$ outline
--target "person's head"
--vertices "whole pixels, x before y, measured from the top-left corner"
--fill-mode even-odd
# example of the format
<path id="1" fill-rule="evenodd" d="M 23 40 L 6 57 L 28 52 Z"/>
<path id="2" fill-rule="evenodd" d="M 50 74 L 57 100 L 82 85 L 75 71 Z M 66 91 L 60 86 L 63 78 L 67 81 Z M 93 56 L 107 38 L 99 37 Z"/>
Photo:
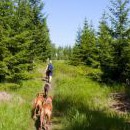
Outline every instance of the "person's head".
<path id="1" fill-rule="evenodd" d="M 52 63 L 51 59 L 50 61 L 49 59 L 49 63 Z"/>

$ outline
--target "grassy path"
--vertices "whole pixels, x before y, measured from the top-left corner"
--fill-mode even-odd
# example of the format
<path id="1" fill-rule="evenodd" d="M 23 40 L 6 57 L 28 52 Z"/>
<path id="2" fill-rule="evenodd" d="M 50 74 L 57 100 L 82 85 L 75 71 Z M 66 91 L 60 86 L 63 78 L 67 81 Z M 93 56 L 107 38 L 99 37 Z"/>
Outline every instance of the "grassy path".
<path id="1" fill-rule="evenodd" d="M 51 125 L 49 126 L 49 130 L 63 130 L 62 119 L 63 118 L 58 112 L 55 108 L 54 104 L 53 106 L 53 113 L 51 121 Z M 36 75 L 38 76 L 34 79 L 39 80 L 39 82 L 41 85 L 42 83 L 41 88 L 39 88 L 39 92 L 42 91 L 45 83 L 45 81 L 41 81 L 41 76 L 42 78 L 45 74 L 44 73 L 45 66 L 43 65 L 44 66 L 39 66 L 37 71 L 38 71 L 39 74 Z M 51 85 L 51 89 L 49 91 L 48 95 L 55 97 L 55 91 L 56 85 L 55 80 L 56 80 L 54 75 L 52 81 Z M 54 98 L 53 100 L 55 100 Z"/>
<path id="2" fill-rule="evenodd" d="M 55 109 L 54 102 L 53 104 L 53 112 L 51 121 L 51 125 L 49 126 L 49 130 L 63 130 L 62 120 L 63 118 L 61 114 Z M 53 98 L 53 103 L 55 100 L 54 96 L 55 97 L 56 82 L 56 80 L 55 76 L 53 76 L 51 85 L 51 89 L 49 91 L 48 95 L 49 95 L 53 96 L 54 100 Z M 43 85 L 45 82 L 44 80 Z"/>
<path id="3" fill-rule="evenodd" d="M 59 116 L 59 112 L 56 110 L 54 104 L 53 106 L 53 111 L 52 115 L 51 124 L 49 127 L 49 130 L 63 130 L 62 119 L 63 118 L 60 114 Z M 42 87 L 38 90 L 41 91 L 42 91 L 45 84 L 45 81 L 41 81 L 41 77 L 43 77 L 45 76 L 44 72 L 45 66 L 43 65 L 44 66 L 39 66 L 38 68 L 38 72 L 39 74 L 38 75 L 40 74 L 40 78 L 39 76 L 36 77 L 36 79 L 40 80 L 40 81 L 42 85 L 41 84 Z M 53 96 L 51 97 L 55 97 L 56 80 L 54 75 L 52 81 L 51 85 L 51 89 L 49 91 L 48 95 Z M 53 100 L 55 100 L 54 98 Z"/>

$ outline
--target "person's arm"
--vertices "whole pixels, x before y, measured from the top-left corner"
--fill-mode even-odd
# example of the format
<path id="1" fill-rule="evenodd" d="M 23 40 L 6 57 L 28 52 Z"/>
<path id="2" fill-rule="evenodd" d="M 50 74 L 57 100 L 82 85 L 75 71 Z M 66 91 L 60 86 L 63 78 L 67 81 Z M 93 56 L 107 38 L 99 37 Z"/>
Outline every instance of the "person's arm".
<path id="1" fill-rule="evenodd" d="M 48 67 L 48 64 L 42 74 L 43 79 L 47 71 Z"/>
<path id="2" fill-rule="evenodd" d="M 47 65 L 45 70 L 45 74 L 46 73 L 48 69 L 48 65 Z"/>

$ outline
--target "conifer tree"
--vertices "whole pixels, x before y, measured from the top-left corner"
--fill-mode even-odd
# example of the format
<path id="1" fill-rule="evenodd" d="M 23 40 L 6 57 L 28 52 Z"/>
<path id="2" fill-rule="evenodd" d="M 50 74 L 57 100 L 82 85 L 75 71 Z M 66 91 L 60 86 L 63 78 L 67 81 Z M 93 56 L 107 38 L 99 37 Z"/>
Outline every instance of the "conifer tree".
<path id="1" fill-rule="evenodd" d="M 81 52 L 80 54 L 81 50 L 81 38 L 82 32 L 81 28 L 78 28 L 77 35 L 76 39 L 75 44 L 72 50 L 72 55 L 70 59 L 70 63 L 74 65 L 78 65 L 81 64 L 81 54 L 80 56 Z"/>
<path id="2" fill-rule="evenodd" d="M 33 24 L 34 28 L 33 31 L 33 35 L 34 41 L 32 45 L 32 55 L 34 55 L 34 57 L 38 58 L 44 61 L 49 57 L 50 59 L 51 55 L 51 43 L 49 34 L 49 30 L 47 26 L 46 18 L 43 14 L 42 12 L 44 5 L 42 1 L 43 0 L 30 0 L 30 4 L 32 9 L 33 15 Z"/>
<path id="3" fill-rule="evenodd" d="M 129 56 L 130 44 L 129 39 L 130 33 L 129 28 L 130 30 L 129 17 L 129 13 L 130 9 L 128 5 L 129 4 L 129 0 L 113 0 L 115 1 L 111 1 L 111 7 L 109 7 L 109 13 L 108 18 L 110 19 L 106 19 L 104 16 L 100 23 L 100 27 L 98 41 L 100 44 L 100 55 L 101 69 L 102 69 L 104 73 L 104 77 L 108 79 L 122 81 L 120 82 L 125 81 L 126 78 L 129 78 L 130 66 L 129 68 L 130 62 L 130 54 Z M 107 20 L 110 23 L 108 24 L 107 25 Z"/>
<path id="4" fill-rule="evenodd" d="M 77 64 L 75 65 L 81 64 L 90 65 L 88 66 L 97 67 L 99 65 L 98 58 L 98 49 L 96 39 L 95 32 L 92 25 L 89 25 L 87 20 L 85 19 L 83 28 L 82 30 L 78 32 L 76 43 L 73 49 L 72 59 L 71 57 L 72 64 Z"/>
<path id="5" fill-rule="evenodd" d="M 97 49 L 98 49 L 96 45 L 96 39 L 95 32 L 92 25 L 88 25 L 88 23 L 86 19 L 85 18 L 84 26 L 82 31 L 81 42 L 81 55 L 82 59 L 81 59 L 84 64 L 89 65 L 95 67 L 98 65 L 97 61 L 97 57 L 96 57 L 98 52 Z"/>
<path id="6" fill-rule="evenodd" d="M 33 68 L 33 60 L 36 58 L 40 58 L 38 59 L 44 60 L 50 56 L 50 48 L 51 44 L 49 36 L 48 28 L 47 26 L 46 19 L 42 14 L 43 5 L 41 0 L 1 0 L 0 3 L 0 33 L 0 77 L 1 81 L 7 80 L 12 82 L 16 82 L 22 79 L 24 79 L 28 78 L 26 74 L 26 72 L 32 68 Z"/>
<path id="7" fill-rule="evenodd" d="M 30 8 L 29 7 L 29 2 L 28 4 L 26 0 L 15 0 L 13 4 L 15 9 L 13 14 L 14 14 L 12 19 L 13 23 L 10 23 L 10 26 L 12 30 L 10 33 L 10 36 L 6 38 L 5 43 L 7 48 L 10 53 L 10 56 L 5 58 L 7 59 L 6 60 L 9 71 L 8 75 L 5 77 L 10 81 L 16 82 L 20 79 L 26 79 L 26 77 L 25 73 L 28 69 L 31 64 L 30 59 L 31 61 L 30 57 L 29 48 L 32 41 L 32 39 L 30 35 L 30 30 L 28 27 L 30 20 L 28 16 L 29 15 L 28 12 Z M 18 6 L 15 6 L 16 5 Z"/>
<path id="8" fill-rule="evenodd" d="M 111 24 L 111 35 L 113 39 L 113 47 L 114 51 L 113 56 L 114 57 L 113 61 L 114 66 L 112 71 L 113 75 L 111 78 L 115 80 L 117 80 L 124 81 L 125 79 L 128 75 L 126 74 L 128 70 L 127 66 L 128 66 L 130 57 L 126 56 L 126 50 L 129 50 L 129 38 L 130 32 L 128 31 L 130 27 L 129 21 L 129 17 L 130 7 L 128 6 L 129 4 L 129 0 L 113 0 L 115 1 L 111 1 L 111 7 L 109 7 L 109 12 L 110 10 L 109 16 Z"/>
<path id="9" fill-rule="evenodd" d="M 108 77 L 112 77 L 113 73 L 112 72 L 114 65 L 114 60 L 113 53 L 114 51 L 112 43 L 112 38 L 111 34 L 110 29 L 107 22 L 106 13 L 104 13 L 101 19 L 99 27 L 98 37 L 99 51 L 99 55 L 101 70 L 104 72 L 103 77 L 104 78 L 106 79 L 104 80 L 108 80 Z"/>
<path id="10" fill-rule="evenodd" d="M 14 9 L 13 6 L 13 2 L 9 0 L 1 0 L 0 3 L 0 81 L 2 81 L 6 79 L 7 74 L 9 74 L 9 71 L 7 63 L 7 58 L 10 57 L 11 54 L 10 53 L 7 47 L 6 41 L 9 36 L 10 38 L 10 33 L 12 32 L 11 23 L 13 21 L 12 17 L 14 16 L 12 15 L 14 11 L 12 10 Z"/>

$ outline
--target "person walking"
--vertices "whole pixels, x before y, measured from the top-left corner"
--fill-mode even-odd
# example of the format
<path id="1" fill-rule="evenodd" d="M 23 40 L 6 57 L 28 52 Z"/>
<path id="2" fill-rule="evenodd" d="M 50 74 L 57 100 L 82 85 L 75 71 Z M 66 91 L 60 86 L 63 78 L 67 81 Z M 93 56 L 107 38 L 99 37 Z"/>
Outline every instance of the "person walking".
<path id="1" fill-rule="evenodd" d="M 50 59 L 49 62 L 47 66 L 45 71 L 46 73 L 46 78 L 48 83 L 51 83 L 53 72 L 53 68 L 54 68 L 52 64 L 52 61 Z"/>

